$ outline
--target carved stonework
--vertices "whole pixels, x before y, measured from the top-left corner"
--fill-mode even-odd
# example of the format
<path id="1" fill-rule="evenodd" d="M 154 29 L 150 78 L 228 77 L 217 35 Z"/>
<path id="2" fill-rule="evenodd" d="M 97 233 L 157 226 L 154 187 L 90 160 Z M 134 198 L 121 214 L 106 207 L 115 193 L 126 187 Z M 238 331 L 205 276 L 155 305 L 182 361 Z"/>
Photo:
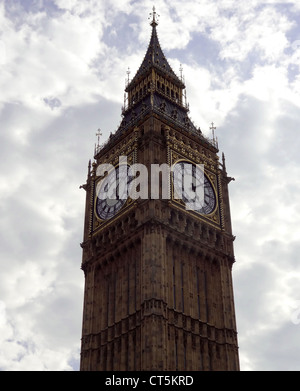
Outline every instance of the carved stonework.
<path id="1" fill-rule="evenodd" d="M 235 261 L 234 254 L 228 191 L 229 178 L 225 168 L 225 159 L 220 166 L 216 143 L 207 139 L 188 117 L 188 106 L 185 101 L 185 87 L 182 76 L 178 78 L 168 63 L 160 47 L 156 33 L 157 18 L 153 15 L 151 39 L 146 55 L 134 78 L 126 84 L 122 124 L 105 144 L 96 148 L 95 163 L 89 165 L 87 182 L 83 187 L 86 192 L 86 206 L 82 247 L 82 266 L 85 282 L 81 355 L 80 369 L 85 371 L 152 370 L 160 371 L 239 370 L 238 347 L 232 281 L 232 266 Z M 119 156 L 126 156 L 128 165 L 139 163 L 147 167 L 149 174 L 152 164 L 172 166 L 180 162 L 204 165 L 205 182 L 207 186 L 207 205 L 211 197 L 214 201 L 209 209 L 187 210 L 185 201 L 174 198 L 174 178 L 172 172 L 168 174 L 167 187 L 169 191 L 169 198 L 162 197 L 162 179 L 159 186 L 159 196 L 133 200 L 129 198 L 107 218 L 97 211 L 97 186 L 103 178 L 96 175 L 99 164 L 108 163 L 116 167 L 119 163 Z M 110 200 L 108 212 L 115 204 Z"/>

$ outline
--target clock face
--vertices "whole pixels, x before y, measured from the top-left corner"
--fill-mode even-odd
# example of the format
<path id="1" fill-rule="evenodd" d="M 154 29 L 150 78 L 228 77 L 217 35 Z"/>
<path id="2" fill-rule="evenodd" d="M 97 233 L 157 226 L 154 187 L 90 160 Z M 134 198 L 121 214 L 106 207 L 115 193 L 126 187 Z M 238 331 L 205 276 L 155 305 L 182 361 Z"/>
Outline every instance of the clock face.
<path id="1" fill-rule="evenodd" d="M 215 192 L 211 183 L 205 174 L 200 169 L 196 169 L 196 165 L 188 162 L 179 162 L 174 165 L 173 170 L 173 181 L 175 198 L 182 199 L 185 204 L 190 206 L 188 209 L 194 210 L 198 213 L 206 215 L 211 213 L 214 211 L 216 204 L 216 197 Z M 200 198 L 197 194 L 197 187 L 203 187 L 202 192 L 199 192 Z"/>
<path id="2" fill-rule="evenodd" d="M 96 204 L 96 210 L 97 214 L 100 219 L 105 220 L 112 218 L 123 207 L 127 200 L 128 196 L 128 186 L 132 178 L 129 175 L 129 166 L 125 165 L 122 165 L 111 171 L 102 181 L 97 197 Z"/>

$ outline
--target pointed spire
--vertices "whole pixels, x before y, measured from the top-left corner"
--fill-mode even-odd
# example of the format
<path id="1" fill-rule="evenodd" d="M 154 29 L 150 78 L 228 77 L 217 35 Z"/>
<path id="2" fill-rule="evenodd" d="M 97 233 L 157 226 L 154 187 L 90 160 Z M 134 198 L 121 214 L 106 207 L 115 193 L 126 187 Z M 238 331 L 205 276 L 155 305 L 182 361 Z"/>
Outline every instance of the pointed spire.
<path id="1" fill-rule="evenodd" d="M 126 90 L 130 89 L 130 88 L 135 82 L 138 79 L 146 73 L 152 68 L 156 68 L 156 69 L 172 78 L 175 83 L 181 87 L 179 88 L 185 88 L 184 82 L 176 75 L 171 67 L 168 62 L 162 50 L 159 42 L 156 28 L 158 24 L 158 18 L 159 16 L 155 10 L 155 7 L 153 7 L 153 12 L 150 13 L 149 19 L 151 19 L 150 25 L 152 26 L 152 32 L 151 37 L 146 54 L 142 63 L 136 74 L 126 87 Z"/>
<path id="2" fill-rule="evenodd" d="M 182 64 L 180 64 L 179 72 L 179 76 L 176 75 L 167 60 L 161 48 L 157 34 L 158 16 L 154 6 L 149 18 L 152 29 L 150 41 L 144 58 L 138 70 L 132 79 L 127 78 L 127 84 L 125 90 L 124 101 L 124 105 L 122 109 L 122 121 L 116 134 L 121 135 L 127 129 L 140 123 L 148 114 L 152 115 L 155 113 L 165 118 L 168 122 L 171 122 L 198 136 L 207 144 L 217 149 L 217 139 L 210 140 L 202 135 L 200 128 L 197 128 L 188 116 L 189 106 L 187 103 L 186 96 Z M 211 130 L 216 130 L 213 123 Z"/>

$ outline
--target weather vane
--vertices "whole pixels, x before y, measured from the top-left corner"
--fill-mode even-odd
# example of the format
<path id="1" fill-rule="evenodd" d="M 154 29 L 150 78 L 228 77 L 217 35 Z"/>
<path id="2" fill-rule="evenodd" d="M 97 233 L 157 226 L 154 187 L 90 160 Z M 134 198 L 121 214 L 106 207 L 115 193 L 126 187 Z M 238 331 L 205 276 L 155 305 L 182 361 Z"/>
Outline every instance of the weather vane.
<path id="1" fill-rule="evenodd" d="M 150 15 L 148 19 L 152 19 L 151 24 L 150 22 L 151 27 L 152 25 L 153 27 L 158 25 L 158 20 L 160 16 L 160 15 L 157 14 L 155 10 L 155 6 L 153 6 L 153 12 L 150 13 L 149 15 Z"/>

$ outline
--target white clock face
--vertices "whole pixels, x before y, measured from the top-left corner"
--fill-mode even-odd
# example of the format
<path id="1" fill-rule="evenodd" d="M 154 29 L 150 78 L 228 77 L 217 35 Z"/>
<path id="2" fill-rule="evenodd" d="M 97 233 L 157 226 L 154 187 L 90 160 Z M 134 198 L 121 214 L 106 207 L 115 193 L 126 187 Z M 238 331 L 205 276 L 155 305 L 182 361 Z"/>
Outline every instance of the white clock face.
<path id="1" fill-rule="evenodd" d="M 102 182 L 100 186 L 99 193 L 97 196 L 96 205 L 96 210 L 97 214 L 100 219 L 105 220 L 112 218 L 115 214 L 119 212 L 126 202 L 128 197 L 128 185 L 131 180 L 128 172 L 129 166 L 125 165 L 121 165 L 107 175 Z"/>
<path id="2" fill-rule="evenodd" d="M 216 206 L 216 197 L 215 192 L 212 185 L 206 175 L 201 174 L 194 164 L 187 162 L 180 162 L 176 163 L 173 169 L 173 179 L 174 193 L 177 199 L 181 199 L 187 206 L 191 201 L 191 193 L 196 198 L 193 202 L 193 207 L 192 209 L 198 213 L 206 215 L 212 213 Z M 189 193 L 184 187 L 185 181 L 185 176 L 189 176 L 192 180 L 192 184 L 191 189 L 193 191 Z M 196 190 L 196 186 L 203 186 L 204 193 L 202 198 L 197 199 Z"/>

